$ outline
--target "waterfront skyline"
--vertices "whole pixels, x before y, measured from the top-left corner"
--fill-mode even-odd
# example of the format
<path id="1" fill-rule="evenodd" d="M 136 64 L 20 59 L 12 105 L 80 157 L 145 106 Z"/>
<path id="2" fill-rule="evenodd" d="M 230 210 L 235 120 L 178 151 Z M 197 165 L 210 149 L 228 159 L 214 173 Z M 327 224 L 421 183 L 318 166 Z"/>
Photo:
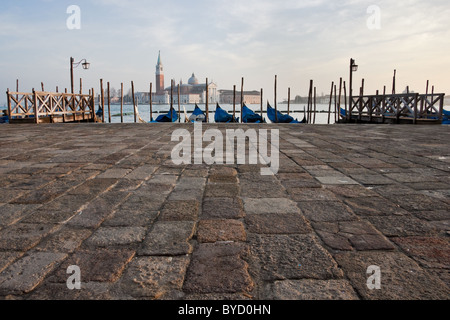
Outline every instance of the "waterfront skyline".
<path id="1" fill-rule="evenodd" d="M 75 92 L 81 76 L 85 91 L 92 87 L 99 93 L 99 78 L 110 82 L 112 87 L 119 88 L 122 81 L 126 91 L 133 80 L 137 91 L 146 91 L 151 81 L 155 85 L 155 63 L 159 51 L 163 54 L 166 79 L 179 80 L 194 72 L 201 82 L 208 79 L 217 83 L 220 89 L 240 88 L 241 76 L 245 79 L 244 90 L 264 90 L 264 98 L 272 101 L 274 76 L 278 77 L 278 101 L 287 98 L 287 88 L 291 87 L 291 97 L 307 95 L 309 80 L 313 79 L 319 95 L 329 93 L 331 81 L 339 82 L 339 77 L 348 82 L 348 68 L 350 57 L 355 59 L 360 68 L 354 75 L 353 91 L 358 89 L 364 77 L 366 93 L 373 94 L 386 84 L 388 93 L 391 88 L 394 68 L 397 70 L 397 92 L 402 92 L 407 85 L 416 92 L 424 93 L 427 79 L 435 88 L 435 92 L 450 93 L 450 81 L 447 74 L 450 69 L 450 44 L 446 39 L 450 38 L 449 6 L 447 1 L 436 0 L 430 1 L 405 0 L 399 1 L 331 1 L 321 0 L 299 1 L 231 1 L 207 0 L 186 2 L 170 0 L 165 2 L 135 0 L 123 1 L 14 1 L 6 0 L 0 13 L 0 90 L 14 89 L 19 78 L 19 91 L 39 90 L 42 81 L 47 91 L 70 89 L 69 59 L 72 55 L 76 61 L 86 58 L 91 64 L 90 70 L 75 69 Z M 70 29 L 67 24 L 72 14 L 66 11 L 73 4 L 80 8 L 80 29 Z M 0 104 L 7 102 L 4 92 L 0 97 Z"/>

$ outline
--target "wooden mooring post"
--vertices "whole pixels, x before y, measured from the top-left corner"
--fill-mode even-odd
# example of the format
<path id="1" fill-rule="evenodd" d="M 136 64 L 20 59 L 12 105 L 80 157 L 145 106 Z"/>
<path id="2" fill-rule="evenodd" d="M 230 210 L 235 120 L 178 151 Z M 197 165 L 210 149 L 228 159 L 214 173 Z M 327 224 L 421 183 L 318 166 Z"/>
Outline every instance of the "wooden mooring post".
<path id="1" fill-rule="evenodd" d="M 206 123 L 210 122 L 209 121 L 209 89 L 208 78 L 206 78 L 206 103 L 205 107 L 206 119 Z"/>
<path id="2" fill-rule="evenodd" d="M 337 108 L 335 110 L 335 123 L 337 123 L 339 119 L 339 117 L 341 106 L 341 100 L 342 92 L 343 80 L 341 76 L 340 81 L 339 90 L 338 103 Z"/>
<path id="3" fill-rule="evenodd" d="M 134 123 L 137 123 L 137 118 L 136 107 L 135 98 L 134 83 L 135 82 L 131 81 L 132 97 L 133 108 L 134 116 Z"/>
<path id="4" fill-rule="evenodd" d="M 262 118 L 263 116 L 263 88 L 261 88 L 260 93 L 260 114 Z"/>
<path id="5" fill-rule="evenodd" d="M 334 88 L 334 109 L 336 112 L 337 108 L 337 87 L 335 83 Z"/>
<path id="6" fill-rule="evenodd" d="M 330 124 L 331 116 L 331 110 L 332 98 L 334 83 L 334 81 L 332 81 L 331 86 L 329 102 L 328 117 L 327 125 L 328 124 Z"/>
<path id="7" fill-rule="evenodd" d="M 112 122 L 111 115 L 111 107 L 110 90 L 110 84 L 111 83 L 107 82 L 107 94 L 108 110 L 108 120 L 110 124 Z"/>
<path id="8" fill-rule="evenodd" d="M 170 103 L 170 110 L 171 122 L 173 118 L 173 93 L 174 81 L 172 78 L 171 82 L 171 86 Z"/>
<path id="9" fill-rule="evenodd" d="M 121 124 L 122 123 L 124 122 L 123 111 L 123 83 L 121 83 L 121 87 L 120 92 L 121 90 L 120 98 L 121 107 L 120 105 L 121 120 Z"/>
<path id="10" fill-rule="evenodd" d="M 316 120 L 316 87 L 314 87 L 314 91 L 313 102 L 314 106 L 313 111 L 314 112 L 313 115 L 313 124 L 315 124 Z"/>
<path id="11" fill-rule="evenodd" d="M 240 114 L 241 112 L 241 123 L 243 123 L 243 106 L 244 102 L 243 93 L 244 81 L 244 77 L 242 77 L 241 82 L 241 94 L 240 99 L 241 109 Z"/>
<path id="12" fill-rule="evenodd" d="M 178 121 L 180 124 L 181 120 L 181 116 L 180 103 L 180 84 L 178 84 L 177 87 L 177 91 L 178 107 Z"/>
<path id="13" fill-rule="evenodd" d="M 153 121 L 152 116 L 152 104 L 153 106 L 152 99 L 152 83 L 150 83 L 149 101 L 150 107 L 150 121 Z"/>
<path id="14" fill-rule="evenodd" d="M 290 115 L 290 98 L 291 90 L 289 86 L 288 91 L 288 103 L 287 110 L 287 114 Z"/>
<path id="15" fill-rule="evenodd" d="M 310 80 L 309 92 L 308 97 L 307 114 L 307 123 L 311 123 L 312 118 L 311 115 L 312 104 L 313 88 L 313 80 Z"/>
<path id="16" fill-rule="evenodd" d="M 274 88 L 274 101 L 275 117 L 275 123 L 278 123 L 277 105 L 277 75 L 275 75 Z"/>
<path id="17" fill-rule="evenodd" d="M 103 79 L 100 79 L 101 99 L 102 116 L 102 121 L 104 124 L 105 120 L 105 116 L 104 99 L 104 94 L 103 83 Z"/>
<path id="18" fill-rule="evenodd" d="M 346 112 L 345 115 L 346 115 L 348 111 L 347 104 L 347 96 L 346 83 L 347 82 L 343 81 L 344 98 L 344 102 L 345 112 Z M 340 111 L 339 109 L 339 113 L 340 115 Z"/>
<path id="19" fill-rule="evenodd" d="M 358 109 L 358 120 L 361 121 L 362 117 L 363 102 L 364 88 L 364 77 L 362 80 L 362 84 L 360 90 L 359 108 Z"/>
<path id="20" fill-rule="evenodd" d="M 233 88 L 233 119 L 236 119 L 235 115 L 236 107 L 236 85 L 234 85 Z"/>

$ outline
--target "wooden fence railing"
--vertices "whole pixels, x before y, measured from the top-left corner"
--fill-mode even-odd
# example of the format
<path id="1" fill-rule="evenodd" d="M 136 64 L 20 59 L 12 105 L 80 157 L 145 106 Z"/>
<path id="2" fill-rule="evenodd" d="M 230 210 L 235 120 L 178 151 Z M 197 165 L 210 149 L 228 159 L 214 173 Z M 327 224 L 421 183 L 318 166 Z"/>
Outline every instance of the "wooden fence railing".
<path id="1" fill-rule="evenodd" d="M 348 109 L 345 113 L 341 113 L 341 119 L 351 120 L 384 122 L 385 118 L 398 122 L 401 120 L 409 120 L 414 123 L 418 120 L 433 120 L 438 121 L 443 119 L 443 110 L 445 94 L 426 94 L 410 93 L 408 94 L 378 95 L 362 96 L 353 96 Z"/>
<path id="2" fill-rule="evenodd" d="M 62 122 L 85 121 L 96 121 L 94 96 L 93 89 L 90 95 L 61 93 L 57 93 L 33 91 L 32 93 L 12 92 L 7 91 L 8 112 L 10 123 L 19 122 L 32 122 L 36 123 L 49 122 Z"/>

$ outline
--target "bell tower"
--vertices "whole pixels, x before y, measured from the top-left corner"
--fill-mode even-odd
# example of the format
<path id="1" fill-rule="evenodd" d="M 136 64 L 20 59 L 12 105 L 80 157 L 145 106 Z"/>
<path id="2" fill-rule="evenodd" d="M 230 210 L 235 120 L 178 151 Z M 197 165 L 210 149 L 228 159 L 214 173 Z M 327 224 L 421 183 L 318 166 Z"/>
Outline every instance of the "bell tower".
<path id="1" fill-rule="evenodd" d="M 156 67 L 156 94 L 159 95 L 164 94 L 164 77 L 163 66 L 161 60 L 160 51 L 159 51 L 157 64 Z"/>

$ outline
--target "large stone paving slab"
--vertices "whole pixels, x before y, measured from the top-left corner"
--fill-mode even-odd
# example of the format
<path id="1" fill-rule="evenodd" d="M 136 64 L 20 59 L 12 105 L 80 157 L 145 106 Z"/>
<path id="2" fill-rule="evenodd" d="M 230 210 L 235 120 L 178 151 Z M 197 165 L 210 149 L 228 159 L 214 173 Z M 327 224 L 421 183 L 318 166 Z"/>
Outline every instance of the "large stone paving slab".
<path id="1" fill-rule="evenodd" d="M 155 299 L 167 297 L 173 292 L 181 292 L 185 275 L 189 260 L 187 256 L 181 257 L 137 257 L 131 262 L 127 270 L 121 285 L 123 291 L 135 298 L 142 298 Z"/>
<path id="2" fill-rule="evenodd" d="M 242 244 L 233 244 L 235 243 L 225 244 L 217 243 L 215 244 L 200 244 L 193 254 L 191 263 L 188 270 L 184 286 L 184 290 L 188 293 L 236 293 L 251 292 L 254 286 L 253 282 L 248 272 L 248 264 L 242 259 L 248 252 L 248 247 Z"/>
<path id="3" fill-rule="evenodd" d="M 337 261 L 349 278 L 352 285 L 364 299 L 401 300 L 413 300 L 417 299 L 424 300 L 448 299 L 450 292 L 449 288 L 438 278 L 424 270 L 415 262 L 402 253 L 374 252 L 365 252 L 361 253 L 344 253 L 336 255 Z M 373 273 L 366 274 L 369 266 L 376 266 L 380 268 L 380 280 L 381 284 L 380 289 L 375 289 L 371 290 L 367 285 L 368 279 Z"/>
<path id="4" fill-rule="evenodd" d="M 266 281 L 307 278 L 312 279 L 335 279 L 343 276 L 332 256 L 321 246 L 318 240 L 310 235 L 249 235 L 251 255 L 253 261 L 252 265 L 254 272 L 258 272 L 261 279 Z"/>

